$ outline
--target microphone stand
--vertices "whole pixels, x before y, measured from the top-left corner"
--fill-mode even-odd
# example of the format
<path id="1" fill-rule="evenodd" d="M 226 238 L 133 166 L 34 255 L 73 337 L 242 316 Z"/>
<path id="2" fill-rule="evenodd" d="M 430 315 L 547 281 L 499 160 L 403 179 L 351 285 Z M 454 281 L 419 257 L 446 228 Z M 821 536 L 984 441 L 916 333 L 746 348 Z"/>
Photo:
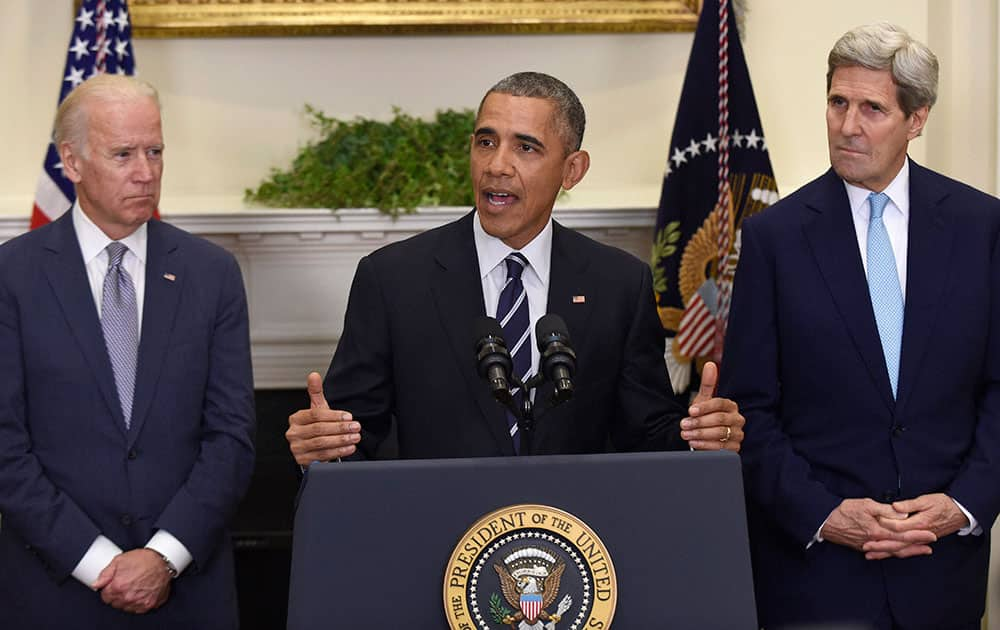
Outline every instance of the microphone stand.
<path id="1" fill-rule="evenodd" d="M 522 395 L 520 408 L 519 410 L 512 395 L 505 405 L 517 419 L 517 424 L 521 437 L 520 455 L 524 456 L 532 454 L 532 440 L 535 427 L 535 420 L 533 410 L 533 405 L 530 394 L 544 379 L 543 374 L 539 373 L 534 375 L 523 383 L 516 375 L 511 374 L 510 380 L 521 389 Z"/>

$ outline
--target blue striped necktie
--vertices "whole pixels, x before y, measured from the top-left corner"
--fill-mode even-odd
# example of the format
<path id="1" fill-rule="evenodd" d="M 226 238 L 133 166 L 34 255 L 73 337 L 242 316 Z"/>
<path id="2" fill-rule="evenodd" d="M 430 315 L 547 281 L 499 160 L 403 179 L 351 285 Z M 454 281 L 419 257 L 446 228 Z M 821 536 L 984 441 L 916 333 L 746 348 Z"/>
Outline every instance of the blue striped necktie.
<path id="1" fill-rule="evenodd" d="M 867 256 L 867 274 L 870 296 L 892 390 L 894 398 L 897 391 L 904 312 L 904 304 L 895 257 L 883 220 L 883 212 L 890 198 L 884 193 L 871 193 L 868 198 L 871 210 L 868 231 Z"/>
<path id="2" fill-rule="evenodd" d="M 113 370 L 116 388 L 122 409 L 126 430 L 130 428 L 136 373 L 138 342 L 138 326 L 137 303 L 133 281 L 128 273 L 122 266 L 122 260 L 128 249 L 123 243 L 113 242 L 106 247 L 109 261 L 107 273 L 103 285 L 101 323 L 106 345 Z"/>
<path id="3" fill-rule="evenodd" d="M 512 358 L 514 373 L 523 381 L 530 377 L 531 363 L 531 346 L 529 306 L 521 275 L 528 263 L 527 259 L 518 252 L 513 252 L 506 257 L 507 279 L 498 301 L 497 318 L 500 324 Z M 508 411 L 507 416 L 509 430 L 513 443 L 515 453 L 520 453 L 520 437 L 515 416 Z M 520 409 L 522 404 L 524 393 L 518 388 L 513 390 L 515 405 Z"/>

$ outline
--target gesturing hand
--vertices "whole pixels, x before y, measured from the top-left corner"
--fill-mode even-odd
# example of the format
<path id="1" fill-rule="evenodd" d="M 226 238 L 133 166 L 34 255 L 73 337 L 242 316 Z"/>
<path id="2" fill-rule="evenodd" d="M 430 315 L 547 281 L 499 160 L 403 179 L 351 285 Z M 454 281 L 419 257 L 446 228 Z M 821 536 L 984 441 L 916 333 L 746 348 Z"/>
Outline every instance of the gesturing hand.
<path id="1" fill-rule="evenodd" d="M 732 400 L 714 397 L 718 380 L 718 368 L 714 362 L 707 362 L 703 368 L 700 388 L 688 410 L 690 415 L 681 421 L 681 436 L 694 450 L 717 450 L 726 449 L 739 452 L 744 435 L 743 430 L 745 419 L 739 412 L 737 404 Z"/>
<path id="2" fill-rule="evenodd" d="M 310 400 L 310 408 L 296 412 L 289 417 L 289 427 L 285 435 L 295 460 L 302 466 L 306 466 L 315 461 L 327 461 L 353 454 L 360 439 L 360 424 L 353 421 L 353 417 L 349 412 L 340 410 L 331 410 L 323 392 L 321 377 L 317 372 L 311 372 L 307 378 L 307 389 Z"/>

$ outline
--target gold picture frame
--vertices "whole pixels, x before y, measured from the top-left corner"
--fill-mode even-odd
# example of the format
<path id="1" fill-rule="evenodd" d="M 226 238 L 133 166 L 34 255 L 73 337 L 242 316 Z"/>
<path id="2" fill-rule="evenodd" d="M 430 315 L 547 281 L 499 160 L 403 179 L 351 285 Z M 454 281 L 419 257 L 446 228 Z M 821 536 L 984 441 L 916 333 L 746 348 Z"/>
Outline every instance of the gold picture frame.
<path id="1" fill-rule="evenodd" d="M 130 0 L 133 36 L 148 38 L 254 36 L 475 33 L 629 33 L 675 31 L 694 31 L 701 0 Z"/>

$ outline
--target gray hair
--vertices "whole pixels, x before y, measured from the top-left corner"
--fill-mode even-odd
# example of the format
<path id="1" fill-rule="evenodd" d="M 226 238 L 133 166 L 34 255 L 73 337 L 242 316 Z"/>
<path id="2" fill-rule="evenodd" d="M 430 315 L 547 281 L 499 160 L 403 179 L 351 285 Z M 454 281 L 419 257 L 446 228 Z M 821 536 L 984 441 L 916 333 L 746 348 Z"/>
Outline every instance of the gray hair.
<path id="1" fill-rule="evenodd" d="M 535 72 L 519 72 L 502 79 L 487 91 L 477 110 L 477 120 L 487 96 L 493 93 L 504 94 L 514 96 L 547 99 L 555 104 L 557 117 L 556 124 L 567 154 L 580 149 L 584 135 L 586 120 L 584 108 L 576 94 L 565 83 L 547 74 Z"/>
<path id="2" fill-rule="evenodd" d="M 87 143 L 90 104 L 95 101 L 107 102 L 137 100 L 150 97 L 156 104 L 157 110 L 161 108 L 158 92 L 151 84 L 131 76 L 111 74 L 98 74 L 88 79 L 71 91 L 58 108 L 54 124 L 53 141 L 57 149 L 64 142 L 68 142 L 85 157 L 89 151 Z"/>
<path id="3" fill-rule="evenodd" d="M 843 35 L 835 44 L 828 57 L 827 90 L 829 91 L 834 71 L 838 67 L 859 66 L 875 71 L 889 70 L 897 87 L 897 99 L 906 117 L 923 106 L 931 107 L 936 103 L 939 66 L 937 58 L 926 45 L 914 39 L 901 27 L 885 22 L 880 22 L 854 28 Z"/>

